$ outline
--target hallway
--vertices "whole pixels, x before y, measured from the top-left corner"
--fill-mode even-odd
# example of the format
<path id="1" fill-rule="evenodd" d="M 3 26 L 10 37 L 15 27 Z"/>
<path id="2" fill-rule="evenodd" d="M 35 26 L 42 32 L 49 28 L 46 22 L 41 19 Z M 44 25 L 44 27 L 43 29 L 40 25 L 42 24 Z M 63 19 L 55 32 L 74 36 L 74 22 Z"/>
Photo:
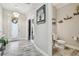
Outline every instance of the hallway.
<path id="1" fill-rule="evenodd" d="M 23 39 L 21 40 L 8 43 L 4 52 L 3 56 L 42 56 L 42 54 L 37 51 L 30 41 Z"/>
<path id="2" fill-rule="evenodd" d="M 45 55 L 49 56 L 48 55 L 52 56 L 52 19 L 51 21 L 52 17 L 52 4 L 49 4 L 45 3 L 47 4 L 42 3 L 38 4 L 40 3 L 36 4 L 38 3 L 29 3 L 31 4 L 23 3 L 4 3 L 0 4 L 0 25 L 1 23 L 0 28 L 0 32 L 3 34 L 1 35 L 0 36 L 5 35 L 4 40 L 5 42 L 6 40 L 8 41 L 12 41 L 10 42 L 6 45 L 6 48 L 3 54 L 1 52 L 1 55 L 6 56 L 40 56 Z M 30 41 L 24 40 L 25 39 L 33 39 L 33 42 L 31 43 Z M 35 47 L 34 47 L 32 43 L 33 43 L 34 42 Z M 5 44 L 4 43 L 4 42 L 3 43 L 1 39 L 1 43 Z M 1 44 L 1 48 L 3 51 L 2 47 L 3 47 Z M 37 51 L 40 51 L 42 54 L 41 54 Z M 40 10 L 39 11 L 39 12 L 36 11 Z M 35 49 L 36 46 L 37 49 Z M 15 40 L 18 39 L 17 41 Z M 30 23 L 29 21 L 30 19 Z M 15 38 L 17 39 L 14 39 Z"/>

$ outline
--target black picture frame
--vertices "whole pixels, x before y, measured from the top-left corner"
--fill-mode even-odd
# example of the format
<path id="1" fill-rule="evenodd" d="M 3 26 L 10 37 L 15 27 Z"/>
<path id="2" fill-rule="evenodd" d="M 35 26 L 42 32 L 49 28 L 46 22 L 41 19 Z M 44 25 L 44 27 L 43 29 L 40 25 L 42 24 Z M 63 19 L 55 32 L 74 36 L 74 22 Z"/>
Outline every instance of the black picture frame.
<path id="1" fill-rule="evenodd" d="M 36 12 L 36 20 L 37 24 L 42 24 L 46 22 L 46 5 L 44 5 L 40 7 Z"/>

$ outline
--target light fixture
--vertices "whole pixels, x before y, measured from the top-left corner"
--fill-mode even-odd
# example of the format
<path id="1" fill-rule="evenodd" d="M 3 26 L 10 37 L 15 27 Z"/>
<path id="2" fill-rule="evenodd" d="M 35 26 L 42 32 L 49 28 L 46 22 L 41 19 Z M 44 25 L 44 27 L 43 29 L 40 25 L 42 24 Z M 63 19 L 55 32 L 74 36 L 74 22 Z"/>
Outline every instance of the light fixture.
<path id="1" fill-rule="evenodd" d="M 13 12 L 12 17 L 12 23 L 15 23 L 15 25 L 18 21 L 18 19 L 20 15 L 18 12 Z"/>
<path id="2" fill-rule="evenodd" d="M 63 23 L 63 20 L 59 20 L 61 21 L 58 21 L 58 23 Z"/>
<path id="3" fill-rule="evenodd" d="M 17 18 L 18 18 L 20 14 L 17 12 L 13 12 L 13 16 Z"/>

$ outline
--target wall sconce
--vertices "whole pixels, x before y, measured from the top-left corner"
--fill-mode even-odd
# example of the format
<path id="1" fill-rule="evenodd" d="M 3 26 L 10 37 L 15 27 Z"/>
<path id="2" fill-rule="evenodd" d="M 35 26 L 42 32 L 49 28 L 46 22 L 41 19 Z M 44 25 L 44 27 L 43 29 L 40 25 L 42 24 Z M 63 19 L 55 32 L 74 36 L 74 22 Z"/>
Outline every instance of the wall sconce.
<path id="1" fill-rule="evenodd" d="M 13 12 L 13 16 L 17 18 L 21 15 L 17 12 Z"/>
<path id="2" fill-rule="evenodd" d="M 75 15 L 79 15 L 79 6 L 77 6 L 76 9 L 77 12 L 72 14 L 75 16 Z"/>
<path id="3" fill-rule="evenodd" d="M 70 17 L 68 16 L 66 16 L 68 17 L 63 19 L 66 20 L 72 19 L 71 15 Z"/>

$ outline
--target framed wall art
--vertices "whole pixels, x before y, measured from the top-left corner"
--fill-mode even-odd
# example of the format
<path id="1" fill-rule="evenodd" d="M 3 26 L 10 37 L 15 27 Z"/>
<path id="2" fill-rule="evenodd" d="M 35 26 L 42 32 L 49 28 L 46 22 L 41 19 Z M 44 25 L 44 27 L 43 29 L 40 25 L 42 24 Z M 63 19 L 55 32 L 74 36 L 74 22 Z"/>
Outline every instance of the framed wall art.
<path id="1" fill-rule="evenodd" d="M 36 12 L 36 20 L 37 24 L 45 23 L 46 21 L 46 5 L 44 5 L 40 7 Z"/>

